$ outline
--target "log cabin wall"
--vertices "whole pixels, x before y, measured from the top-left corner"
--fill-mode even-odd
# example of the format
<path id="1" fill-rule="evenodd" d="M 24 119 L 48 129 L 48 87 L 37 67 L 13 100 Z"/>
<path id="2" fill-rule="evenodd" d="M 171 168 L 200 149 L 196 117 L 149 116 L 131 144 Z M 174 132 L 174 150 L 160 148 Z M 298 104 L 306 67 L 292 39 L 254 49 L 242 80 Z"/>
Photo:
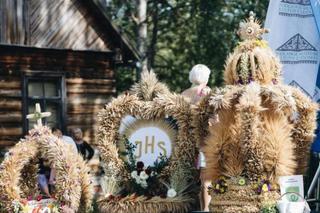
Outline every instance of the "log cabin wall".
<path id="1" fill-rule="evenodd" d="M 100 52 L 60 50 L 0 45 L 0 145 L 0 149 L 15 144 L 23 134 L 23 129 L 22 124 L 24 119 L 23 112 L 23 77 L 27 75 L 36 76 L 40 74 L 45 77 L 47 73 L 56 73 L 65 76 L 65 90 L 66 98 L 65 103 L 66 111 L 64 116 L 66 120 L 65 126 L 68 133 L 72 128 L 79 127 L 84 131 L 85 138 L 89 143 L 95 140 L 95 136 L 97 117 L 97 113 L 115 94 L 115 90 L 113 52 Z"/>
<path id="2" fill-rule="evenodd" d="M 3 147 L 14 145 L 26 131 L 25 118 L 26 110 L 24 102 L 26 76 L 41 76 L 44 80 L 47 75 L 54 73 L 63 76 L 64 92 L 65 96 L 64 105 L 64 126 L 67 131 L 77 126 L 83 129 L 85 138 L 89 142 L 95 139 L 95 133 L 97 113 L 109 100 L 115 93 L 114 73 L 116 58 L 122 60 L 121 65 L 134 64 L 138 59 L 137 52 L 108 19 L 95 0 L 0 0 L 0 7 L 0 141 L 0 152 Z"/>
<path id="3" fill-rule="evenodd" d="M 22 121 L 22 106 L 21 79 L 17 73 L 14 73 L 10 70 L 1 70 L 0 83 L 0 149 L 4 147 L 11 146 L 15 144 L 23 134 Z"/>

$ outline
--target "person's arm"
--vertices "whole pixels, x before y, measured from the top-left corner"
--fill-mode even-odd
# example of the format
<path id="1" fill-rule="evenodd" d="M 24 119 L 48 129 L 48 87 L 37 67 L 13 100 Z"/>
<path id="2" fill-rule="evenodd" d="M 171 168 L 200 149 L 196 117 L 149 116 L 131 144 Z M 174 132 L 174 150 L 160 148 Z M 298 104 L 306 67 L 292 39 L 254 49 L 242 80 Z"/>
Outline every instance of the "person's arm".
<path id="1" fill-rule="evenodd" d="M 84 142 L 85 148 L 88 152 L 88 158 L 87 159 L 88 161 L 91 160 L 94 154 L 94 150 L 93 149 L 88 143 Z"/>

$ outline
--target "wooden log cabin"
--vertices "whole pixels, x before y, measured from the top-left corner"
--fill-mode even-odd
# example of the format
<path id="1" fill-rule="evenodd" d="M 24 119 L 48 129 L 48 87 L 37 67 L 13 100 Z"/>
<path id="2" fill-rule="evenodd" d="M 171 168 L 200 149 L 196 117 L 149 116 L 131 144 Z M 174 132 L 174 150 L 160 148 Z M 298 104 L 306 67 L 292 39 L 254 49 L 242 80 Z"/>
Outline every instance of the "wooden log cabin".
<path id="1" fill-rule="evenodd" d="M 52 112 L 52 116 L 44 120 L 48 126 L 61 128 L 65 134 L 73 127 L 80 127 L 84 132 L 85 139 L 89 142 L 95 139 L 95 127 L 98 110 L 102 108 L 115 93 L 115 70 L 117 66 L 134 66 L 138 58 L 137 52 L 124 36 L 112 24 L 106 15 L 102 6 L 95 0 L 0 0 L 0 150 L 13 145 L 34 125 L 26 119 L 26 115 L 34 111 L 34 103 L 40 103 L 43 110 Z"/>

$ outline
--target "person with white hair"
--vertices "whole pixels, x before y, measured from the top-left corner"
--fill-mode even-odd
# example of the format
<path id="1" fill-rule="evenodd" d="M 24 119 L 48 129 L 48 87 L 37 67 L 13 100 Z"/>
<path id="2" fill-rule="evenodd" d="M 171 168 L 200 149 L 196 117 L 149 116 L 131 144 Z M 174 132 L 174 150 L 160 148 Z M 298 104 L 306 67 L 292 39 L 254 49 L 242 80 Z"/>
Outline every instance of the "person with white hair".
<path id="1" fill-rule="evenodd" d="M 197 104 L 201 99 L 203 97 L 210 93 L 211 89 L 207 85 L 211 71 L 208 67 L 202 64 L 196 64 L 191 70 L 189 74 L 189 80 L 192 84 L 191 88 L 188 89 L 182 92 L 183 97 L 184 96 L 189 100 L 191 104 Z M 210 180 L 205 180 L 203 176 L 203 172 L 206 166 L 205 157 L 201 149 L 201 143 L 200 146 L 200 150 L 197 161 L 197 168 L 200 169 L 201 188 L 200 197 L 200 203 L 202 211 L 209 211 L 209 205 L 211 198 L 208 192 L 208 188 L 211 184 Z"/>
<path id="2" fill-rule="evenodd" d="M 198 103 L 201 98 L 202 97 L 210 93 L 210 89 L 207 85 L 211 71 L 208 67 L 202 64 L 196 64 L 191 70 L 189 74 L 189 80 L 192 84 L 191 88 L 190 88 L 186 90 L 181 94 L 189 99 L 191 104 L 195 104 Z"/>
<path id="3" fill-rule="evenodd" d="M 94 150 L 87 142 L 83 140 L 83 133 L 81 129 L 79 128 L 76 128 L 72 129 L 72 136 L 74 141 L 75 141 L 77 149 L 79 154 L 81 154 L 84 160 L 87 161 L 91 160 L 94 155 Z"/>

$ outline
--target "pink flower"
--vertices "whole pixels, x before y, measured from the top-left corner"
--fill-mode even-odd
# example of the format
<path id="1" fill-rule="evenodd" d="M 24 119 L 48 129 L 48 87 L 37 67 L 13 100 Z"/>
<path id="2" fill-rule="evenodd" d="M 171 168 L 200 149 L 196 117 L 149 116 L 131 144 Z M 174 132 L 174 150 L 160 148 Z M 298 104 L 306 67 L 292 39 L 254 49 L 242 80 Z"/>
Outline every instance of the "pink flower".
<path id="1" fill-rule="evenodd" d="M 38 201 L 42 200 L 42 196 L 40 195 L 37 196 L 37 201 Z"/>

